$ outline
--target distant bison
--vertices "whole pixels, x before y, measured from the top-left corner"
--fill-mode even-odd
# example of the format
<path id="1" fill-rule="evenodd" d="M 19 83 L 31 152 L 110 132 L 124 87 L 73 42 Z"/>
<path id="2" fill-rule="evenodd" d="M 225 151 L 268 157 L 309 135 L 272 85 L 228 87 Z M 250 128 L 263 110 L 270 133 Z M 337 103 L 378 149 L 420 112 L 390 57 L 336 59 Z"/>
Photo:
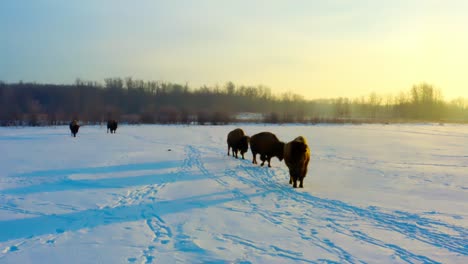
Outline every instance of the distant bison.
<path id="1" fill-rule="evenodd" d="M 109 133 L 109 130 L 111 134 L 116 132 L 116 131 L 118 124 L 116 120 L 108 120 L 107 125 L 107 133 Z"/>
<path id="2" fill-rule="evenodd" d="M 252 163 L 257 164 L 256 157 L 257 154 L 260 154 L 260 158 L 262 162 L 261 166 L 263 166 L 266 160 L 268 162 L 268 167 L 271 167 L 270 163 L 270 159 L 276 156 L 281 162 L 283 159 L 284 147 L 284 143 L 278 140 L 278 139 L 273 133 L 267 132 L 262 132 L 252 136 L 250 139 L 250 147 L 252 152 L 253 158 Z"/>
<path id="3" fill-rule="evenodd" d="M 238 158 L 238 150 L 241 154 L 243 160 L 244 158 L 244 153 L 248 152 L 249 137 L 245 135 L 244 131 L 242 129 L 238 128 L 228 133 L 227 141 L 228 147 L 228 155 L 229 157 L 229 152 L 232 147 L 232 155 L 236 158 Z"/>
<path id="4" fill-rule="evenodd" d="M 77 121 L 78 120 L 72 120 L 74 121 L 70 122 L 69 126 L 71 133 L 74 136 L 72 137 L 76 137 L 76 135 L 78 132 L 80 126 Z"/>
<path id="5" fill-rule="evenodd" d="M 290 179 L 288 184 L 293 184 L 293 188 L 297 188 L 297 181 L 299 181 L 299 187 L 303 189 L 303 180 L 307 174 L 309 159 L 310 161 L 310 150 L 304 137 L 300 136 L 292 141 L 286 144 L 284 148 L 284 159 L 286 164 L 289 169 Z"/>

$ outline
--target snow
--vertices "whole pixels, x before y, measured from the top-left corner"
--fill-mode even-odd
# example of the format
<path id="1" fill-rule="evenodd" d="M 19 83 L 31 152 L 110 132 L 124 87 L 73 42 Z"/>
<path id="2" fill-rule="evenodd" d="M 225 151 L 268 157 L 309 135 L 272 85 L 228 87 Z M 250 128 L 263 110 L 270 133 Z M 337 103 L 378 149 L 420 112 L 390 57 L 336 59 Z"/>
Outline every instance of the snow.
<path id="1" fill-rule="evenodd" d="M 292 263 L 438 263 L 468 263 L 468 125 L 411 124 L 387 125 L 267 125 L 243 124 L 234 126 L 162 126 L 156 125 L 120 126 L 115 134 L 107 134 L 104 126 L 82 126 L 76 138 L 71 137 L 67 127 L 13 128 L 0 128 L 0 263 Z M 271 169 L 252 164 L 250 151 L 244 160 L 227 156 L 226 133 L 239 126 L 249 135 L 269 130 L 286 142 L 302 134 L 309 142 L 312 155 L 303 189 L 294 189 L 288 184 L 289 176 L 285 164 L 273 157 Z"/>

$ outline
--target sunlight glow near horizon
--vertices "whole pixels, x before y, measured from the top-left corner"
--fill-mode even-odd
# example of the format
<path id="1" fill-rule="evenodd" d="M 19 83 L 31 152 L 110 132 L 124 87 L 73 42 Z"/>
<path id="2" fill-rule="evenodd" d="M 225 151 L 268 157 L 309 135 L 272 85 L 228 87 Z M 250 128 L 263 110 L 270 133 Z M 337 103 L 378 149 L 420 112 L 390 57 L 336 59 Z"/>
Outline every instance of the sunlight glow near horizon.
<path id="1" fill-rule="evenodd" d="M 468 1 L 405 0 L 385 1 L 341 0 L 319 1 L 308 0 L 298 1 L 246 1 L 224 2 L 212 0 L 186 1 L 84 1 L 66 2 L 49 0 L 21 1 L 7 0 L 0 2 L 0 80 L 14 82 L 19 80 L 58 83 L 72 83 L 77 78 L 100 81 L 109 77 L 132 77 L 138 79 L 186 83 L 193 87 L 219 85 L 231 81 L 238 85 L 264 85 L 270 87 L 274 93 L 291 92 L 303 95 L 307 98 L 358 97 L 374 92 L 381 94 L 397 94 L 423 81 L 441 89 L 445 98 L 468 97 L 468 80 L 465 76 L 468 68 Z"/>

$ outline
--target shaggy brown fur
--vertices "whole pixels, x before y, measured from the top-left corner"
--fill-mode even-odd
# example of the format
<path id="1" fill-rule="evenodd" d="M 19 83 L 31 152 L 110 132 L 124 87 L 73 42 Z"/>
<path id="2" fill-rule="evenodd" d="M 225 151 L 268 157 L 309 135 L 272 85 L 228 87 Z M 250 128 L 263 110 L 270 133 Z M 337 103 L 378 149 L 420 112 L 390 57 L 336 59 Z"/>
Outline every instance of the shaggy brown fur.
<path id="1" fill-rule="evenodd" d="M 78 120 L 72 120 L 74 121 L 70 122 L 69 126 L 71 133 L 74 136 L 72 137 L 76 137 L 76 135 L 78 132 L 80 126 L 77 121 Z"/>
<path id="2" fill-rule="evenodd" d="M 303 180 L 307 174 L 309 159 L 310 161 L 310 150 L 305 139 L 301 136 L 300 136 L 285 145 L 284 150 L 284 159 L 286 164 L 289 169 L 290 177 L 289 183 L 294 185 L 292 186 L 297 189 L 297 181 L 299 181 L 299 187 L 303 189 Z"/>
<path id="3" fill-rule="evenodd" d="M 233 157 L 238 158 L 238 150 L 241 154 L 243 160 L 244 158 L 244 153 L 248 151 L 249 143 L 249 137 L 245 135 L 244 131 L 242 129 L 238 128 L 228 133 L 227 141 L 228 147 L 228 157 L 230 154 L 230 149 L 232 148 Z"/>
<path id="4" fill-rule="evenodd" d="M 111 134 L 116 132 L 116 131 L 118 124 L 116 120 L 108 120 L 107 125 L 107 132 L 108 134 L 110 129 Z"/>
<path id="5" fill-rule="evenodd" d="M 250 146 L 253 157 L 252 163 L 257 164 L 256 157 L 257 154 L 260 154 L 260 158 L 262 161 L 261 166 L 263 166 L 266 160 L 268 163 L 268 167 L 271 167 L 270 161 L 272 157 L 277 157 L 281 162 L 283 159 L 284 143 L 280 141 L 273 133 L 267 132 L 262 132 L 252 136 L 250 139 Z"/>

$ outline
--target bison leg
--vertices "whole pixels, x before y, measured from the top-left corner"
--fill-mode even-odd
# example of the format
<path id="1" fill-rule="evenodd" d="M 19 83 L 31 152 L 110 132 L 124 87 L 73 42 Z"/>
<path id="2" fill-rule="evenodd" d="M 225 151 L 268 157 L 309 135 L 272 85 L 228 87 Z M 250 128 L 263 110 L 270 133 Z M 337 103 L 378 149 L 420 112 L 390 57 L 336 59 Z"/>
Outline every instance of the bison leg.
<path id="1" fill-rule="evenodd" d="M 235 153 L 235 157 L 237 160 L 238 156 L 238 150 L 236 149 L 234 150 L 233 151 L 234 154 L 232 155 L 234 156 Z"/>
<path id="2" fill-rule="evenodd" d="M 297 175 L 294 175 L 292 176 L 293 180 L 293 188 L 297 188 Z"/>
<path id="3" fill-rule="evenodd" d="M 261 165 L 262 167 L 267 159 L 267 157 L 266 156 L 262 154 L 260 157 L 262 161 Z"/>
<path id="4" fill-rule="evenodd" d="M 252 162 L 253 164 L 257 164 L 256 158 L 256 154 L 258 154 L 252 151 L 253 158 Z"/>
<path id="5" fill-rule="evenodd" d="M 228 144 L 228 148 L 227 155 L 230 156 L 230 146 Z"/>
<path id="6" fill-rule="evenodd" d="M 298 178 L 297 171 L 293 170 L 291 171 L 290 169 L 290 183 L 294 184 L 293 185 L 293 188 L 297 188 L 297 182 Z"/>
<path id="7" fill-rule="evenodd" d="M 271 158 L 269 155 L 267 158 L 268 163 L 268 167 L 272 167 L 271 166 L 270 162 Z"/>
<path id="8" fill-rule="evenodd" d="M 302 171 L 299 175 L 299 180 L 300 182 L 299 187 L 302 188 L 303 188 L 303 181 L 305 177 L 306 173 L 306 171 Z"/>
<path id="9" fill-rule="evenodd" d="M 241 152 L 242 158 L 242 159 L 246 159 L 244 157 L 244 152 Z"/>

